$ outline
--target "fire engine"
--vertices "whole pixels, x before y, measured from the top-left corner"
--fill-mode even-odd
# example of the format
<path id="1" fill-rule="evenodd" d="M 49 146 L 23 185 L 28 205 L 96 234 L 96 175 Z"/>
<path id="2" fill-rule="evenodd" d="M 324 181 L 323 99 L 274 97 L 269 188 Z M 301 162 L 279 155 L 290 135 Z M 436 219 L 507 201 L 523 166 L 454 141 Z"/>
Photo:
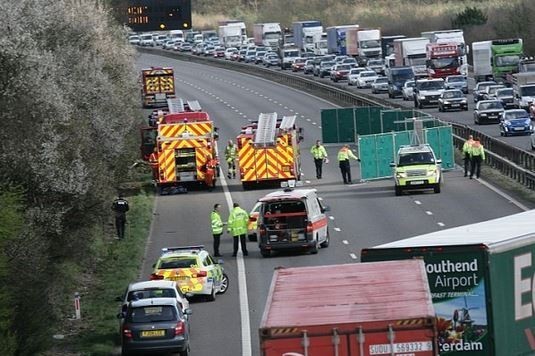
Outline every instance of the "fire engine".
<path id="1" fill-rule="evenodd" d="M 280 121 L 277 117 L 277 113 L 261 113 L 257 121 L 242 128 L 241 132 L 237 137 L 239 171 L 242 184 L 245 189 L 259 183 L 277 183 L 290 180 L 299 180 L 301 176 L 301 171 L 299 149 L 299 143 L 303 138 L 299 136 L 302 131 L 295 128 L 296 116 L 284 116 Z"/>
<path id="2" fill-rule="evenodd" d="M 427 63 L 427 70 L 430 77 L 435 78 L 444 78 L 451 75 L 457 75 L 461 74 L 461 68 L 462 64 L 460 60 L 460 53 L 458 45 L 455 43 L 429 43 L 426 45 Z"/>
<path id="3" fill-rule="evenodd" d="M 143 107 L 163 107 L 167 106 L 167 99 L 175 98 L 174 72 L 172 67 L 151 67 L 149 68 L 142 69 L 141 74 L 141 80 L 142 84 L 141 97 Z"/>
<path id="4" fill-rule="evenodd" d="M 158 171 L 154 175 L 155 183 L 158 188 L 159 193 L 164 193 L 170 188 L 182 187 L 189 185 L 203 185 L 210 190 L 215 186 L 218 169 L 218 157 L 216 141 L 217 137 L 216 129 L 208 114 L 201 110 L 197 101 L 190 101 L 185 104 L 183 100 L 179 98 L 168 100 L 169 112 L 159 111 L 157 125 L 142 129 L 142 139 L 148 142 L 152 137 L 156 137 L 152 147 L 152 151 L 157 161 L 152 167 Z M 151 154 L 146 155 L 150 148 L 142 144 L 143 159 L 150 160 Z"/>

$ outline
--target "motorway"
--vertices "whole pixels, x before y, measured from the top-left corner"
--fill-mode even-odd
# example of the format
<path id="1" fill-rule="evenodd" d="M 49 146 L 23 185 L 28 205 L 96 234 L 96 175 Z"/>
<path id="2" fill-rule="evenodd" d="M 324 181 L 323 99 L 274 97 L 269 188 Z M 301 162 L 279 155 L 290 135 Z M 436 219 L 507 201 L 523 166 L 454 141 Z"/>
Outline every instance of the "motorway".
<path id="1" fill-rule="evenodd" d="M 217 355 L 228 356 L 260 354 L 257 334 L 274 268 L 280 266 L 290 267 L 359 262 L 359 255 L 362 248 L 442 229 L 486 220 L 520 212 L 520 208 L 479 181 L 465 178 L 460 170 L 445 172 L 445 182 L 441 194 L 419 193 L 395 197 L 392 182 L 388 180 L 343 185 L 335 160 L 337 148 L 327 147 L 332 162 L 324 167 L 324 179 L 314 179 L 314 165 L 308 150 L 320 136 L 320 109 L 336 107 L 321 99 L 258 78 L 227 70 L 143 53 L 138 60 L 138 68 L 150 66 L 172 66 L 175 71 L 177 96 L 197 100 L 213 119 L 220 132 L 219 149 L 223 150 L 228 139 L 236 137 L 240 127 L 249 119 L 256 119 L 259 113 L 276 111 L 280 115 L 298 115 L 298 125 L 304 128 L 304 141 L 301 147 L 305 186 L 316 188 L 329 207 L 331 244 L 316 255 L 298 254 L 277 255 L 270 258 L 262 258 L 255 243 L 249 242 L 249 257 L 231 258 L 232 240 L 228 234 L 223 234 L 221 250 L 224 256 L 224 266 L 230 279 L 230 286 L 227 293 L 219 296 L 215 302 L 193 301 L 191 348 L 193 355 Z M 231 199 L 249 211 L 257 199 L 271 190 L 244 191 L 238 179 L 226 180 L 223 176 L 214 192 L 194 191 L 184 195 L 157 196 L 153 222 L 141 273 L 141 280 L 148 277 L 162 247 L 203 243 L 211 251 L 211 237 L 209 215 L 214 203 L 221 203 L 223 220 L 228 216 L 227 207 Z M 238 280 L 240 273 L 247 287 L 242 283 L 242 300 L 248 303 L 240 303 Z M 358 162 L 351 165 L 353 177 L 359 178 Z"/>

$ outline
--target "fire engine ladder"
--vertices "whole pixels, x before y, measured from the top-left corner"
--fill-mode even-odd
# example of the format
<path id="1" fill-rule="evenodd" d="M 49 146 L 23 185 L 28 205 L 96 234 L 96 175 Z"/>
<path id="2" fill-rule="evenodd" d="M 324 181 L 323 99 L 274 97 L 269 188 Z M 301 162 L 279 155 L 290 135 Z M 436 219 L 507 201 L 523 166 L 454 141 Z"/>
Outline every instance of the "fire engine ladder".
<path id="1" fill-rule="evenodd" d="M 254 140 L 253 142 L 255 146 L 269 146 L 275 145 L 276 141 L 277 117 L 277 113 L 260 113 L 257 126 L 254 136 Z"/>
<path id="2" fill-rule="evenodd" d="M 192 101 L 187 101 L 187 104 L 190 111 L 201 111 L 202 109 L 200 103 L 196 100 L 190 100 Z"/>
<path id="3" fill-rule="evenodd" d="M 184 103 L 183 99 L 179 98 L 174 98 L 170 99 L 167 99 L 168 109 L 169 107 L 169 113 L 173 114 L 176 113 L 184 112 L 185 110 Z"/>
<path id="4" fill-rule="evenodd" d="M 291 115 L 293 116 L 284 116 L 281 123 L 280 124 L 279 128 L 282 130 L 290 130 L 294 129 L 295 122 L 296 118 L 296 115 Z"/>

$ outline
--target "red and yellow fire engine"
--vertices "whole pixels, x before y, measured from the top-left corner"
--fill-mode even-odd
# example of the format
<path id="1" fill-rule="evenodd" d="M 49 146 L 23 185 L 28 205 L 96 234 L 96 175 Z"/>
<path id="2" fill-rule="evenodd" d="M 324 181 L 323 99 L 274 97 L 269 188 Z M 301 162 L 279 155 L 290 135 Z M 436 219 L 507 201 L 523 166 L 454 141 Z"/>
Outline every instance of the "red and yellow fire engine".
<path id="1" fill-rule="evenodd" d="M 295 125 L 296 116 L 284 116 L 281 121 L 277 119 L 277 113 L 261 113 L 257 121 L 242 128 L 241 133 L 237 136 L 238 158 L 240 177 L 244 190 L 257 183 L 279 182 L 290 180 L 299 180 L 301 175 L 299 144 L 301 139 L 300 132 Z"/>
<path id="2" fill-rule="evenodd" d="M 141 98 L 143 107 L 163 107 L 167 106 L 167 99 L 175 98 L 174 72 L 172 67 L 151 67 L 149 68 L 142 69 L 141 74 L 141 82 L 142 86 L 141 93 Z"/>

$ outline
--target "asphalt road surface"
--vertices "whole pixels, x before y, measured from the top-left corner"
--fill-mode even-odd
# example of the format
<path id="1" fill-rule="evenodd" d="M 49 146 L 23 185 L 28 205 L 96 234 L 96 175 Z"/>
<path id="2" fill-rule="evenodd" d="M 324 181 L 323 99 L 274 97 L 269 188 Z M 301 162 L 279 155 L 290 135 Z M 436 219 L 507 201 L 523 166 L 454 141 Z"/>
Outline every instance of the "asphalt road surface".
<path id="1" fill-rule="evenodd" d="M 232 239 L 227 233 L 222 236 L 222 250 L 225 269 L 230 279 L 230 287 L 226 294 L 218 296 L 215 302 L 193 302 L 191 346 L 192 355 L 220 355 L 224 356 L 259 355 L 258 330 L 274 268 L 278 266 L 290 267 L 348 263 L 357 263 L 362 248 L 451 227 L 472 223 L 516 213 L 521 209 L 477 180 L 468 180 L 459 169 L 446 173 L 442 194 L 416 193 L 399 197 L 394 197 L 393 182 L 389 180 L 358 183 L 359 171 L 358 162 L 352 163 L 353 185 L 343 185 L 336 162 L 337 147 L 327 147 L 331 160 L 324 168 L 324 179 L 315 180 L 314 165 L 308 150 L 320 136 L 320 109 L 335 107 L 324 100 L 269 82 L 239 73 L 153 55 L 143 54 L 138 59 L 138 68 L 150 66 L 172 66 L 175 71 L 177 96 L 191 100 L 198 100 L 214 121 L 220 132 L 219 151 L 223 150 L 229 138 L 235 139 L 241 126 L 249 119 L 256 119 L 260 112 L 276 112 L 280 115 L 298 115 L 297 124 L 304 128 L 304 141 L 301 146 L 305 186 L 315 188 L 329 207 L 331 242 L 329 248 L 320 250 L 317 255 L 299 254 L 276 255 L 270 258 L 262 258 L 255 243 L 249 242 L 249 257 L 232 258 Z M 271 191 L 267 189 L 244 191 L 238 179 L 227 180 L 223 178 L 213 192 L 195 191 L 182 195 L 157 197 L 153 224 L 141 273 L 141 279 L 147 279 L 162 247 L 203 243 L 211 252 L 210 212 L 214 203 L 221 203 L 223 220 L 227 218 L 229 198 L 249 211 L 257 199 Z M 243 278 L 240 304 L 239 276 Z M 468 113 L 450 114 L 464 116 Z M 226 198 L 224 190 L 230 192 Z"/>

